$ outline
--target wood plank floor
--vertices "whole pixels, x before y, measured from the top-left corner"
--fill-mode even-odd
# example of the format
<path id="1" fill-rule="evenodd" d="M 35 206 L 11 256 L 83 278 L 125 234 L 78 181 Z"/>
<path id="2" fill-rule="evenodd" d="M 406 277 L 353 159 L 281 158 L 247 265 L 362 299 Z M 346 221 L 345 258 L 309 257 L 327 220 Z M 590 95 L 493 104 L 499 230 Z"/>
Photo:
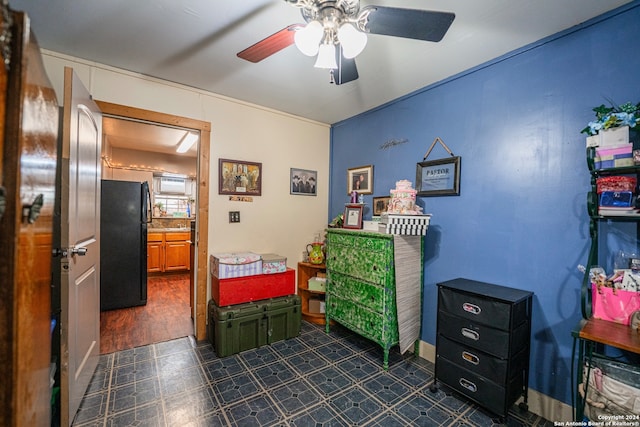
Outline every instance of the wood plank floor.
<path id="1" fill-rule="evenodd" d="M 194 333 L 189 304 L 189 273 L 149 276 L 147 305 L 142 306 L 101 312 L 101 333 L 100 354 L 105 354 L 191 335 Z"/>

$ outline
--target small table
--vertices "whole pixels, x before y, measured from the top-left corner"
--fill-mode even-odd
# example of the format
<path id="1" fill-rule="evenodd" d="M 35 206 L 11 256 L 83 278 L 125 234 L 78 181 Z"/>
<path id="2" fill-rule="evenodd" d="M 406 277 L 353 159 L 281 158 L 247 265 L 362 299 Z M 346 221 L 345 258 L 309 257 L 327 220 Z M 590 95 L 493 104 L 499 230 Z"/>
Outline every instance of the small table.
<path id="1" fill-rule="evenodd" d="M 582 420 L 584 409 L 584 401 L 577 392 L 579 384 L 581 384 L 583 379 L 583 365 L 586 357 L 590 363 L 596 345 L 604 345 L 635 353 L 640 354 L 640 333 L 627 325 L 620 324 L 604 320 L 591 318 L 592 319 L 583 319 L 572 333 L 575 339 L 579 340 L 577 381 L 576 386 L 576 396 L 575 419 L 577 421 Z M 585 387 L 585 397 L 586 395 L 587 387 Z"/>

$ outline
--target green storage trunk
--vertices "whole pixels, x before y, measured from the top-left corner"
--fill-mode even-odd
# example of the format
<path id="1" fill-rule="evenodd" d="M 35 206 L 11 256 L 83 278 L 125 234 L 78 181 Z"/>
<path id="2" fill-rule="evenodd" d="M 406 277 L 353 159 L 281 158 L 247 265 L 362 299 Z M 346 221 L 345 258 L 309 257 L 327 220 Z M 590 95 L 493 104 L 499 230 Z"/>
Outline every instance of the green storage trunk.
<path id="1" fill-rule="evenodd" d="M 294 337 L 299 335 L 301 319 L 300 298 L 296 295 L 287 296 L 222 307 L 217 306 L 213 300 L 209 300 L 209 313 L 208 340 L 213 346 L 218 357 L 224 357 L 275 342 Z"/>

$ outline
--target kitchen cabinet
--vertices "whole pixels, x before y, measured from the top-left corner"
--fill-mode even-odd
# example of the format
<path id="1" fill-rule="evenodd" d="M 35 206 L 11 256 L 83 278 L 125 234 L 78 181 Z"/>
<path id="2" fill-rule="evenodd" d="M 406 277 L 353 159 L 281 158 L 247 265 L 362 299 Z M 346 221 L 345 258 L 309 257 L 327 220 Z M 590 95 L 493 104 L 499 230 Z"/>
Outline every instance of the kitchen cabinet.
<path id="1" fill-rule="evenodd" d="M 152 273 L 179 271 L 186 271 L 190 270 L 190 233 L 187 231 L 183 232 L 152 232 L 148 233 L 147 242 L 147 272 Z"/>
<path id="2" fill-rule="evenodd" d="M 178 232 L 176 233 L 165 233 L 165 267 L 164 271 L 170 271 L 189 270 L 190 266 L 190 232 Z"/>
<path id="3" fill-rule="evenodd" d="M 164 233 L 148 233 L 147 238 L 147 271 L 151 273 L 163 272 L 164 237 Z"/>

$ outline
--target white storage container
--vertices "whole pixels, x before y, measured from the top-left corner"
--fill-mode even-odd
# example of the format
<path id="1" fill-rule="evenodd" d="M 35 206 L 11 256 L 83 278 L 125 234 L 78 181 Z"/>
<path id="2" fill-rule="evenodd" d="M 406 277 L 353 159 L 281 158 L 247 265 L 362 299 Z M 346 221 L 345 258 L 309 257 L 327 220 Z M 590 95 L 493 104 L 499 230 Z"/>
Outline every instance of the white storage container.
<path id="1" fill-rule="evenodd" d="M 213 275 L 220 279 L 240 277 L 253 275 L 262 274 L 262 260 L 260 255 L 249 252 L 244 253 L 228 253 L 212 254 L 210 257 L 210 270 Z"/>

